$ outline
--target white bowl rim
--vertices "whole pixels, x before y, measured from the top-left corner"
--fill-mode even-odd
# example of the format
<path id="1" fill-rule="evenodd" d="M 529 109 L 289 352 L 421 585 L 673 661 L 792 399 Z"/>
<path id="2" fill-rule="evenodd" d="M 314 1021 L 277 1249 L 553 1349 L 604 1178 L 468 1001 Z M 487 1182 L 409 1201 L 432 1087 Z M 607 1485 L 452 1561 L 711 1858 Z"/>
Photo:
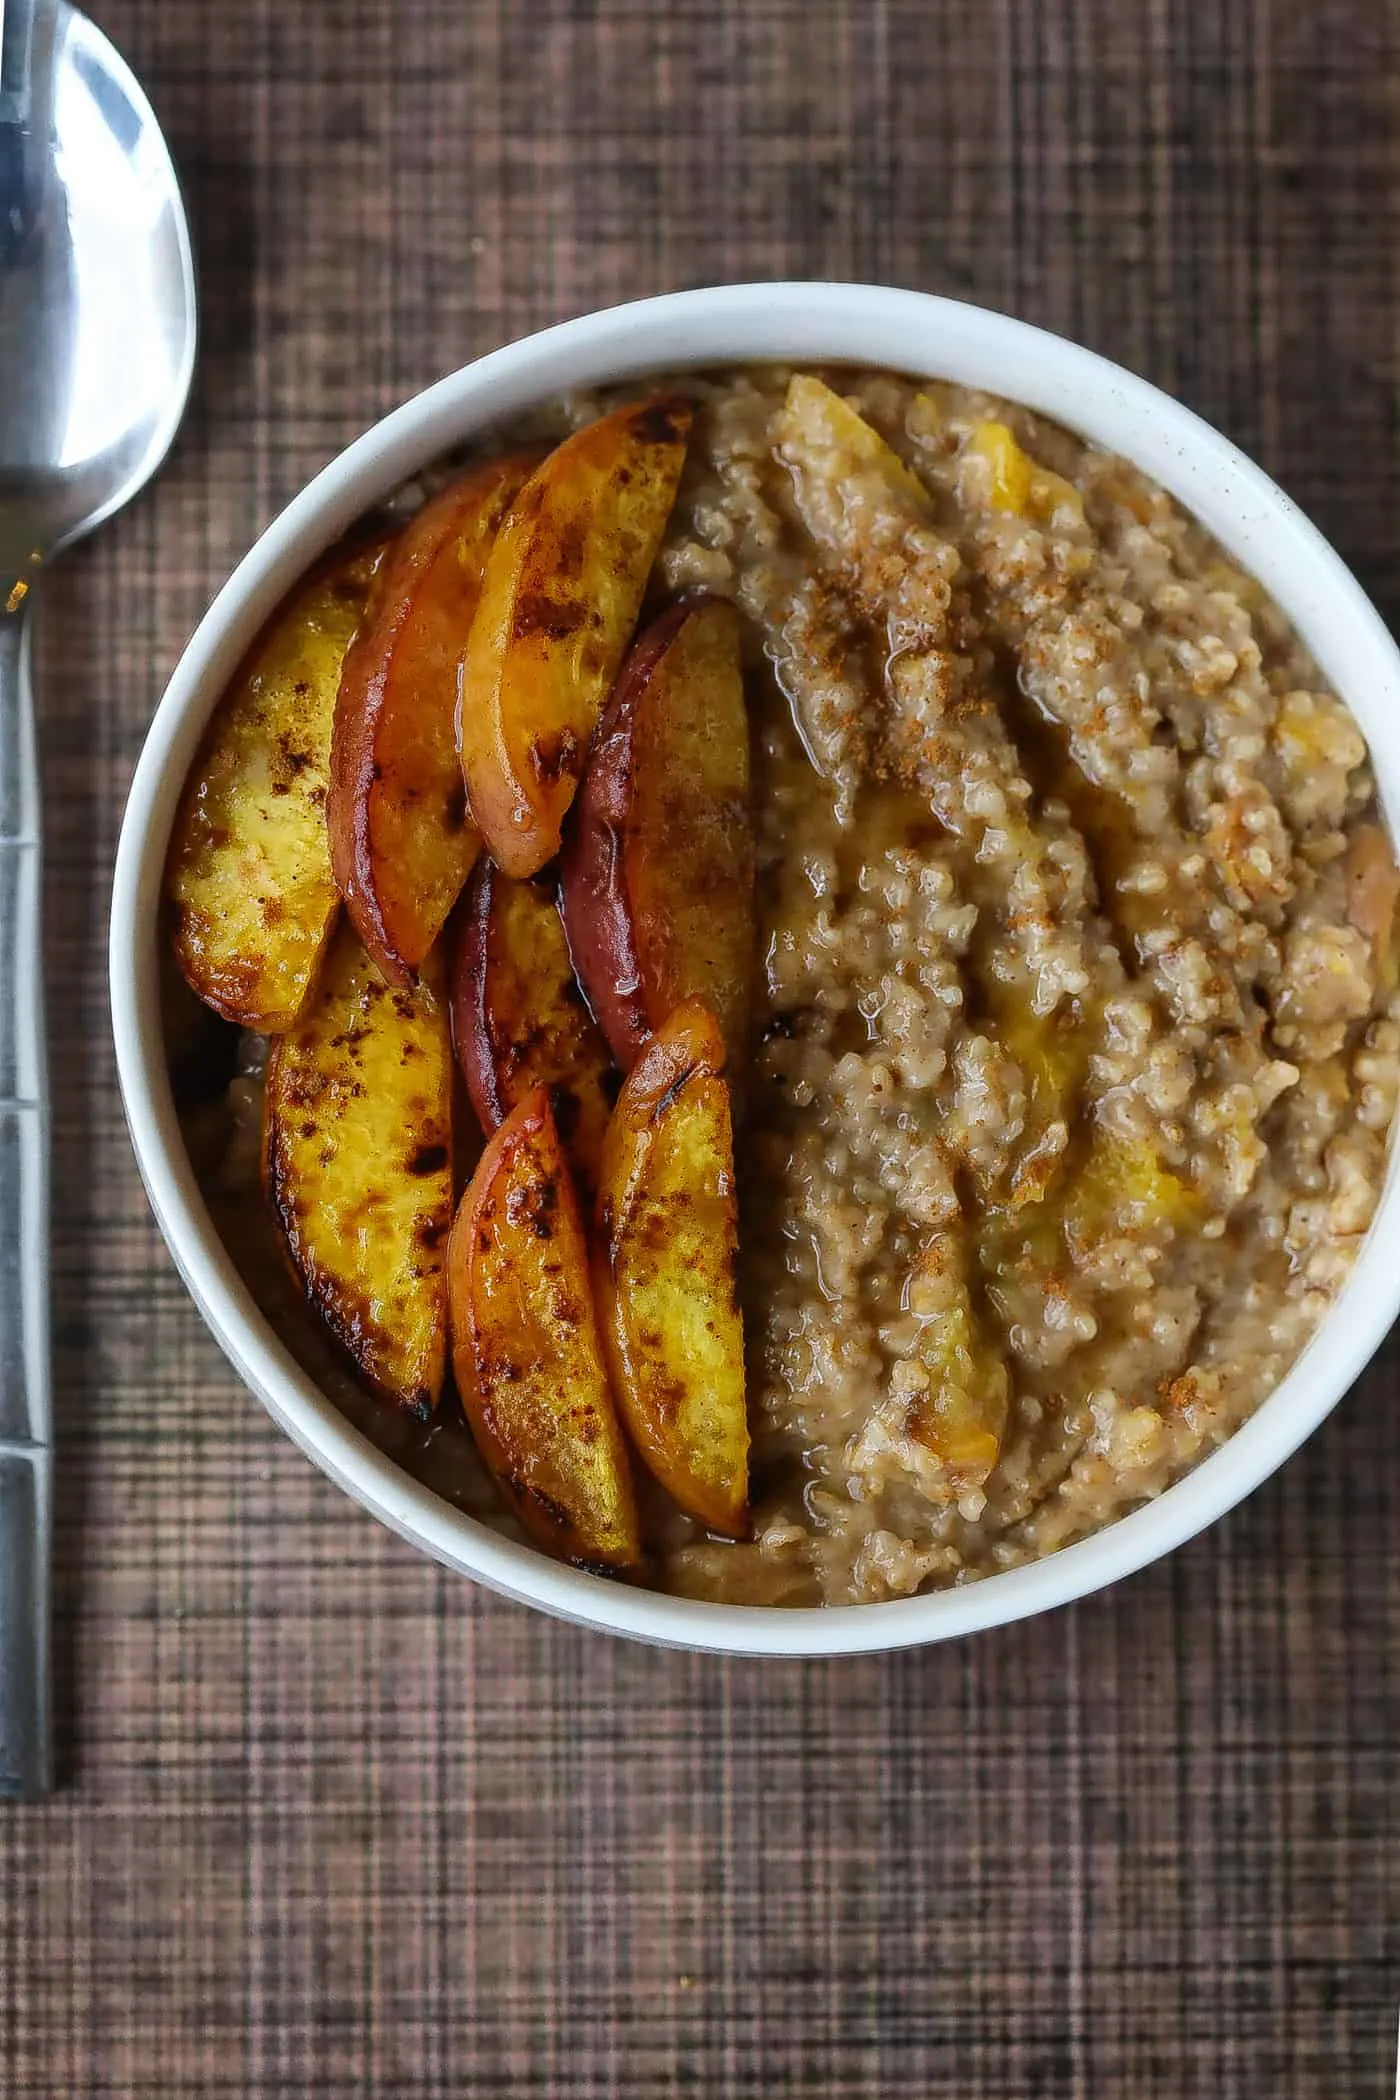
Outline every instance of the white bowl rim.
<path id="1" fill-rule="evenodd" d="M 177 664 L 154 717 L 130 787 L 115 866 L 110 926 L 111 1003 L 120 1087 L 137 1161 L 153 1210 L 181 1276 L 230 1361 L 290 1438 L 367 1510 L 430 1556 L 505 1595 L 575 1622 L 654 1643 L 738 1654 L 843 1655 L 926 1644 L 1003 1624 L 1081 1597 L 1144 1567 L 1212 1524 L 1269 1476 L 1321 1422 L 1374 1354 L 1400 1307 L 1400 1177 L 1394 1152 L 1376 1219 L 1340 1297 L 1284 1380 L 1229 1440 L 1159 1498 L 1046 1559 L 953 1589 L 900 1601 L 826 1610 L 713 1604 L 638 1590 L 568 1568 L 498 1535 L 418 1485 L 360 1435 L 299 1367 L 254 1303 L 212 1226 L 181 1138 L 166 1068 L 159 1016 L 157 932 L 160 879 L 178 792 L 216 695 L 288 584 L 359 516 L 436 457 L 534 404 L 579 388 L 667 371 L 760 361 L 850 363 L 963 382 L 1026 404 L 1132 459 L 1197 515 L 1274 596 L 1364 726 L 1391 830 L 1400 832 L 1400 653 L 1354 576 L 1297 506 L 1230 442 L 1169 396 L 1083 347 L 996 312 L 924 293 L 857 284 L 777 281 L 685 291 L 588 314 L 505 346 L 454 372 L 390 413 L 330 462 L 273 521 L 215 598 Z"/>

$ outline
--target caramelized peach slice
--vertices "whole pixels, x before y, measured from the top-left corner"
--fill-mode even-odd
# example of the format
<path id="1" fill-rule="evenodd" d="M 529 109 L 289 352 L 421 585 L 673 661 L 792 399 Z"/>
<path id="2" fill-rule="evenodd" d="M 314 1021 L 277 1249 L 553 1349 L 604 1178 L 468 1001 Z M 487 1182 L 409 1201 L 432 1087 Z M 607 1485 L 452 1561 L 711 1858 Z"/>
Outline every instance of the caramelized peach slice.
<path id="1" fill-rule="evenodd" d="M 599 1194 L 598 1299 L 617 1399 L 631 1436 L 648 1467 L 682 1507 L 716 1532 L 739 1537 L 747 1529 L 748 1432 L 743 1334 L 736 1293 L 737 1219 L 729 1094 L 723 1074 L 725 1047 L 716 1021 L 699 1000 L 689 1000 L 661 1026 L 625 1081 L 605 1139 Z"/>
<path id="2" fill-rule="evenodd" d="M 471 878 L 455 923 L 449 968 L 452 1030 L 457 1058 L 482 1129 L 492 1132 L 529 1093 L 542 1084 L 551 1091 L 552 1108 L 567 1150 L 591 1196 L 615 1089 L 611 1055 L 577 984 L 557 904 L 547 888 L 503 875 L 489 858 L 482 858 Z"/>
<path id="3" fill-rule="evenodd" d="M 442 1261 L 452 1213 L 451 1053 L 439 971 L 412 992 L 388 987 L 349 924 L 341 922 L 304 1011 L 274 1045 L 268 1067 L 264 1107 L 264 1179 L 291 1257 L 312 1302 L 368 1380 L 401 1408 L 426 1417 L 439 1399 L 446 1358 L 446 1286 Z"/>
<path id="4" fill-rule="evenodd" d="M 736 610 L 728 601 L 707 597 L 680 603 L 661 615 L 635 645 L 612 694 L 594 742 L 564 854 L 562 897 L 571 950 L 586 992 L 619 1062 L 628 1067 L 656 1027 L 687 997 L 700 997 L 720 1020 L 732 1064 L 739 1070 L 745 1050 L 754 954 L 754 847 L 749 812 L 749 745 Z"/>
<path id="5" fill-rule="evenodd" d="M 617 410 L 574 434 L 552 452 L 519 492 L 490 553 L 462 669 L 459 741 L 471 810 L 498 865 L 516 878 L 534 875 L 558 850 L 563 822 L 585 763 L 589 741 L 633 631 L 678 486 L 692 415 L 689 402 L 661 397 Z"/>
<path id="6" fill-rule="evenodd" d="M 582 1223 L 546 1090 L 538 1087 L 521 1101 L 487 1143 L 451 1231 L 449 1266 L 453 1366 L 462 1402 L 482 1454 L 523 1523 L 549 1550 L 577 1565 L 625 1571 L 640 1564 L 641 1543 L 629 1462 L 610 1394 L 593 1300 Z"/>
<path id="7" fill-rule="evenodd" d="M 218 703 L 189 779 L 173 832 L 165 873 L 177 959 L 192 989 L 227 1020 L 264 1033 L 281 1032 L 293 1022 L 307 994 L 338 906 L 325 817 L 333 716 L 343 660 L 360 623 L 385 543 L 331 556 L 276 612 Z"/>
<path id="8" fill-rule="evenodd" d="M 407 526 L 379 572 L 362 627 L 344 660 L 335 711 L 327 816 L 335 881 L 364 945 L 389 981 L 407 986 L 441 929 L 480 849 L 480 835 L 468 820 L 455 728 L 460 663 L 480 594 L 483 568 L 498 525 L 539 457 L 516 455 L 477 468 L 429 502 Z"/>

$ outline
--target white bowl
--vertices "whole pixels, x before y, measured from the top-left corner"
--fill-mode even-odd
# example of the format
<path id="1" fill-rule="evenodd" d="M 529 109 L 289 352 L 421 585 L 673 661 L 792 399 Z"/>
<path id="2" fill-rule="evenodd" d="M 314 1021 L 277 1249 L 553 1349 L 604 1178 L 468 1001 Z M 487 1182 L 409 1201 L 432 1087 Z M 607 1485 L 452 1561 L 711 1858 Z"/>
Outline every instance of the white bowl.
<path id="1" fill-rule="evenodd" d="M 150 1200 L 179 1271 L 228 1358 L 289 1436 L 354 1499 L 426 1553 L 504 1594 L 589 1626 L 676 1646 L 767 1655 L 845 1654 L 928 1643 L 1011 1621 L 1092 1592 L 1172 1550 L 1239 1502 L 1299 1446 L 1357 1377 L 1400 1309 L 1400 1192 L 1394 1155 L 1377 1218 L 1338 1302 L 1285 1380 L 1224 1446 L 1153 1503 L 1041 1562 L 931 1596 L 832 1611 L 729 1606 L 668 1598 L 575 1571 L 498 1536 L 420 1487 L 358 1434 L 302 1371 L 255 1304 L 213 1228 L 185 1150 L 167 1073 L 158 991 L 158 908 L 167 843 L 182 782 L 215 699 L 262 623 L 298 575 L 361 514 L 446 450 L 565 391 L 679 368 L 757 360 L 844 361 L 976 385 L 1028 405 L 1133 460 L 1197 516 L 1280 603 L 1367 734 L 1391 829 L 1400 817 L 1400 654 L 1349 570 L 1290 500 L 1231 444 L 1172 399 L 1085 349 L 998 314 L 923 294 L 863 286 L 791 283 L 732 286 L 677 294 L 586 316 L 492 353 L 416 396 L 348 447 L 282 512 L 220 592 L 180 660 L 155 716 L 131 788 L 117 855 L 110 932 L 111 993 L 119 1077 L 135 1152 Z"/>

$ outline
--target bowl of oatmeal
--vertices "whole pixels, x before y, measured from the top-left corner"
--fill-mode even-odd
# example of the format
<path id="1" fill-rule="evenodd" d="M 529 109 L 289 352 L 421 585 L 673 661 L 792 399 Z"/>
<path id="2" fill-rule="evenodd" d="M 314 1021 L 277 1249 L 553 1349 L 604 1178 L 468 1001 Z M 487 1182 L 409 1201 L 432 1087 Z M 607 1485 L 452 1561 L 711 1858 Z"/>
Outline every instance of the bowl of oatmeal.
<path id="1" fill-rule="evenodd" d="M 1144 1566 L 1221 1515 L 1285 1459 L 1346 1391 L 1397 1312 L 1400 1234 L 1391 1133 L 1400 1063 L 1392 825 L 1400 802 L 1400 658 L 1341 559 L 1255 466 L 1178 404 L 1081 348 L 976 308 L 880 288 L 764 285 L 677 295 L 573 322 L 489 356 L 417 397 L 344 452 L 275 522 L 214 603 L 172 677 L 135 775 L 118 856 L 111 931 L 113 1016 L 123 1094 L 142 1176 L 177 1266 L 228 1357 L 293 1440 L 364 1506 L 426 1552 L 509 1595 L 587 1624 L 652 1640 L 754 1653 L 838 1653 L 927 1642 L 1044 1610 Z M 558 717 L 523 813 L 511 814 L 505 730 L 460 755 L 486 849 L 452 862 L 465 901 L 393 990 L 408 937 L 342 852 L 293 996 L 237 952 L 247 916 L 261 965 L 286 930 L 285 897 L 212 905 L 181 844 L 198 804 L 201 851 L 225 852 L 227 824 L 207 822 L 222 714 L 289 596 L 509 460 L 482 599 L 527 531 L 546 464 L 627 418 L 634 443 L 682 450 L 613 656 L 571 671 L 570 706 L 592 679 L 596 726 Z M 742 1340 L 742 1451 L 731 1436 L 718 1501 L 673 1463 L 687 1412 L 627 1321 L 626 1282 L 553 1329 L 531 1330 L 504 1176 L 540 1159 L 544 1123 L 519 1046 L 560 1032 L 519 1024 L 505 1058 L 492 1016 L 558 967 L 565 1009 L 595 1028 L 599 1121 L 674 1095 L 647 1073 L 681 1039 L 712 1103 L 714 1190 L 689 1299 L 706 1306 L 705 1246 L 729 1230 Z M 324 1046 L 346 1037 L 335 998 L 435 1051 L 450 1007 L 467 1088 L 404 1098 L 420 1183 L 392 1182 L 374 1275 L 417 1235 L 403 1295 L 349 1292 L 372 1229 L 350 1218 L 333 1175 L 365 1093 L 360 1067 L 327 1072 Z M 576 1332 L 596 1316 L 608 1349 L 585 1354 L 631 1500 L 617 1549 L 563 1547 L 558 1493 L 525 1498 L 496 1432 L 524 1373 L 577 1396 Z M 723 629 L 746 715 L 744 774 L 660 757 L 627 805 L 642 836 L 631 919 L 577 838 L 600 809 L 618 840 L 616 753 L 644 705 L 675 729 L 719 645 L 700 632 Z M 626 1267 L 606 1151 L 581 1155 L 577 1106 L 558 1119 L 569 1229 L 615 1279 Z M 719 882 L 685 795 L 711 774 L 742 802 L 744 849 Z M 285 751 L 256 778 L 319 820 L 331 755 Z M 484 720 L 512 687 L 474 615 L 459 711 Z M 498 639 L 532 630 L 538 661 L 568 630 L 559 594 L 520 587 Z M 660 1319 L 707 1434 L 728 1373 Z M 741 1002 L 693 922 L 706 915 L 753 958 Z M 711 1060 L 670 1016 L 699 994 L 717 1014 Z M 647 842 L 685 836 L 694 896 Z M 681 922 L 701 945 L 688 977 L 666 948 Z M 338 582 L 317 636 L 355 625 Z M 536 1339 L 507 1369 L 492 1323 Z M 494 1283 L 471 1255 L 498 1223 Z"/>

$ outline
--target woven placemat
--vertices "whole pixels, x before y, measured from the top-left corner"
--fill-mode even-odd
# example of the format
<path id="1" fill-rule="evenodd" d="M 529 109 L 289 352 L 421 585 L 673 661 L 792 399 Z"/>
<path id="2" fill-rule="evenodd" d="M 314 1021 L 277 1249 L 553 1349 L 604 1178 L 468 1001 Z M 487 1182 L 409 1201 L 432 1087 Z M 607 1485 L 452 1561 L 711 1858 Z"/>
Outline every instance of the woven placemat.
<path id="1" fill-rule="evenodd" d="M 533 326 L 632 294 L 742 276 L 868 277 L 967 295 L 1080 336 L 1173 389 L 1255 452 L 1329 532 L 1391 615 L 1400 609 L 1395 380 L 1400 327 L 1400 15 L 1374 0 L 506 0 L 111 0 L 96 12 L 146 81 L 181 159 L 200 251 L 204 343 L 193 409 L 160 484 L 46 585 L 39 673 L 46 762 L 56 1170 L 56 1349 L 62 1435 L 58 1625 L 69 1786 L 47 1807 L 0 1814 L 0 2094 L 22 2096 L 727 2096 L 1315 2096 L 1388 2091 L 1400 1970 L 1393 1881 L 1400 1704 L 1400 1358 L 1393 1349 L 1283 1476 L 1172 1561 L 1080 1607 L 948 1650 L 824 1666 L 733 1663 L 639 1650 L 536 1619 L 428 1566 L 318 1477 L 237 1383 L 187 1301 L 151 1222 L 120 1122 L 102 964 L 109 872 L 122 798 L 156 694 L 210 594 L 284 499 L 366 423 L 431 377 Z"/>

